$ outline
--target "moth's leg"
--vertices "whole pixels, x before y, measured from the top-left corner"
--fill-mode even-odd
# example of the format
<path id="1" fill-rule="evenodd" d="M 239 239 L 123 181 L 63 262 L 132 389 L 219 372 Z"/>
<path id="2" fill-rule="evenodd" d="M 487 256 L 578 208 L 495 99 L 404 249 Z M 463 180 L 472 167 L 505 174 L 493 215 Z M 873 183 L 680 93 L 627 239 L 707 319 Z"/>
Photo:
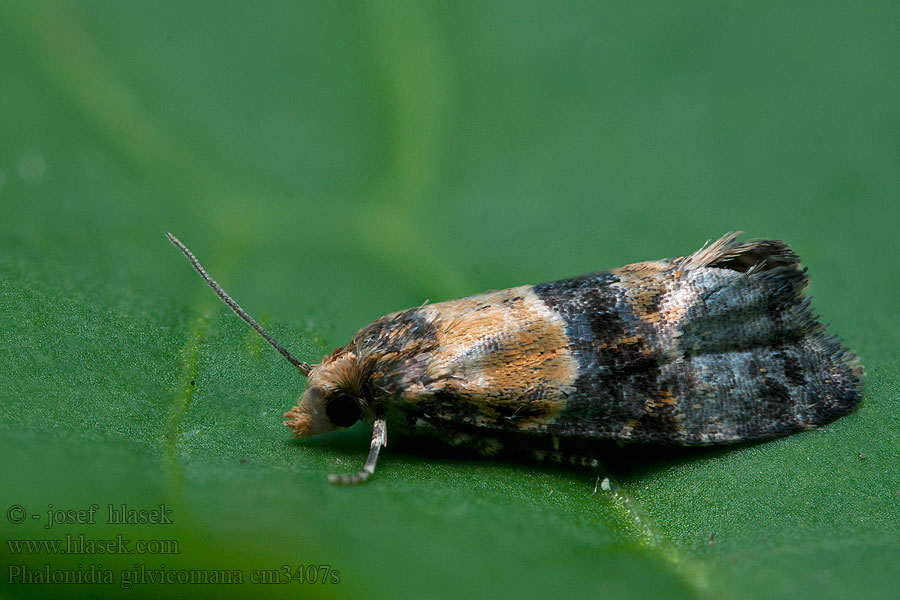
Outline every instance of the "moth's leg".
<path id="1" fill-rule="evenodd" d="M 600 462 L 594 457 L 555 451 L 550 451 L 542 449 L 531 449 L 532 456 L 539 461 L 547 461 L 557 463 L 563 463 L 576 466 L 595 467 L 600 466 Z"/>
<path id="2" fill-rule="evenodd" d="M 595 457 L 560 450 L 560 437 L 555 435 L 549 436 L 549 445 L 552 449 L 545 449 L 541 447 L 530 449 L 533 457 L 540 461 L 548 461 L 558 463 L 566 463 L 574 466 L 599 467 L 599 462 Z"/>
<path id="3" fill-rule="evenodd" d="M 358 484 L 364 482 L 374 473 L 379 453 L 381 449 L 387 445 L 386 430 L 386 421 L 383 405 L 378 405 L 376 408 L 376 416 L 373 425 L 373 431 L 369 454 L 362 470 L 354 474 L 330 474 L 328 477 L 329 482 L 333 484 L 348 485 Z"/>
<path id="4" fill-rule="evenodd" d="M 413 430 L 438 440 L 450 446 L 470 448 L 475 450 L 484 456 L 495 456 L 503 448 L 503 444 L 497 437 L 466 432 L 444 424 L 437 425 L 429 420 L 415 416 L 406 420 Z"/>

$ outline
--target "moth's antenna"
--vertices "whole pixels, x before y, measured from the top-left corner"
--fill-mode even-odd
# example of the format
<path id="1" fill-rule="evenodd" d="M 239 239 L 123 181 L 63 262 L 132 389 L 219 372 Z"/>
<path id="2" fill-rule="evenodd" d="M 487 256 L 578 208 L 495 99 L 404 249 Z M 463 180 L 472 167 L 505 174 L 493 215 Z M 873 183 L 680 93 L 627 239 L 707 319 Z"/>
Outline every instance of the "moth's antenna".
<path id="1" fill-rule="evenodd" d="M 334 484 L 349 485 L 358 484 L 364 482 L 374 473 L 378 456 L 381 449 L 387 445 L 385 412 L 383 406 L 379 404 L 376 407 L 376 415 L 374 420 L 372 437 L 369 454 L 362 470 L 354 474 L 330 474 L 328 477 L 329 482 Z"/>
<path id="2" fill-rule="evenodd" d="M 166 236 L 189 260 L 195 269 L 206 282 L 225 303 L 240 317 L 252 326 L 258 332 L 290 362 L 299 369 L 304 376 L 308 376 L 312 367 L 307 363 L 296 359 L 278 343 L 248 314 L 238 305 L 206 271 L 194 255 L 183 243 L 167 231 Z"/>

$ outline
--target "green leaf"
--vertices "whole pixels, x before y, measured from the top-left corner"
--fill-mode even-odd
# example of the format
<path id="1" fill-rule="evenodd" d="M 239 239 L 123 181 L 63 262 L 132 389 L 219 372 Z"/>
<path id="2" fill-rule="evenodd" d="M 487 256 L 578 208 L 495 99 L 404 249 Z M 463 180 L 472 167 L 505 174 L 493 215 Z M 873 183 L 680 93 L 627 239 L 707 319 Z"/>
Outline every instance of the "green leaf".
<path id="1" fill-rule="evenodd" d="M 384 3 L 240 4 L 12 1 L 0 5 L 0 417 L 1 574 L 14 596 L 135 594 L 150 597 L 186 594 L 178 578 L 243 577 L 244 585 L 191 585 L 190 594 L 355 597 L 547 597 L 584 595 L 637 598 L 893 597 L 900 560 L 900 357 L 896 232 L 900 223 L 900 74 L 900 16 L 894 3 L 708 6 L 702 2 L 565 6 L 506 3 Z M 369 446 L 366 426 L 318 439 L 292 440 L 281 419 L 303 390 L 304 378 L 213 296 L 163 235 L 170 230 L 188 243 L 216 278 L 292 352 L 312 363 L 382 314 L 420 304 L 687 252 L 734 228 L 790 242 L 810 268 L 814 306 L 868 368 L 866 399 L 859 411 L 820 430 L 753 445 L 698 449 L 628 447 L 609 453 L 602 470 L 580 470 L 478 457 L 421 440 L 392 437 L 373 480 L 354 489 L 329 486 L 326 474 L 358 470 Z M 81 534 L 87 540 L 113 539 L 133 550 L 144 541 L 169 553 L 71 553 Z M 172 523 L 108 523 L 123 505 Z M 47 523 L 47 513 L 84 522 L 94 504 L 95 523 Z M 41 585 L 46 576 L 80 580 L 88 585 Z M 30 553 L 21 540 L 60 541 Z M 290 579 L 284 584 L 252 584 L 255 576 Z M 328 583 L 297 581 L 327 571 Z M 109 571 L 112 583 L 88 581 Z"/>

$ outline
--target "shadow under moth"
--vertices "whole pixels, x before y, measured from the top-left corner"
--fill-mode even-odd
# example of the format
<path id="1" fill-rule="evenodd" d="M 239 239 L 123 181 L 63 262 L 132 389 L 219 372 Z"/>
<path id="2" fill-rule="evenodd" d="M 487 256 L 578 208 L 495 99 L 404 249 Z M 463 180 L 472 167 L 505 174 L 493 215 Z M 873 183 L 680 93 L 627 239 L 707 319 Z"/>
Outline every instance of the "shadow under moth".
<path id="1" fill-rule="evenodd" d="M 283 348 L 213 280 L 186 246 L 169 233 L 167 238 L 182 251 L 217 294 L 309 379 L 298 404 L 284 415 L 295 436 L 306 437 L 348 428 L 362 420 L 374 422 L 369 456 L 361 472 L 328 476 L 332 483 L 363 483 L 374 471 L 379 452 L 386 444 L 386 410 L 402 415 L 410 425 L 449 441 L 467 440 L 488 454 L 497 450 L 499 436 L 520 436 L 550 448 L 535 455 L 557 454 L 560 439 L 669 443 L 684 445 L 722 444 L 775 437 L 821 426 L 853 411 L 861 399 L 863 369 L 855 355 L 826 333 L 802 292 L 808 280 L 797 255 L 783 242 L 775 240 L 737 241 L 739 234 L 728 234 L 687 256 L 639 263 L 551 283 L 521 286 L 418 307 L 385 316 L 362 328 L 352 340 L 313 365 L 298 360 Z"/>

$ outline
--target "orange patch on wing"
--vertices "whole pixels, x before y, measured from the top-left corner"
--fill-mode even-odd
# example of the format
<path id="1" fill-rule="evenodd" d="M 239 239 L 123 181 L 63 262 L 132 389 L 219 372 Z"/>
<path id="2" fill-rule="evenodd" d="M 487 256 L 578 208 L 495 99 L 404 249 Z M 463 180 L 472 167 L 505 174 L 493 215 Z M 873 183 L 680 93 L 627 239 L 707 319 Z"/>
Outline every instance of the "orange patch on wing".
<path id="1" fill-rule="evenodd" d="M 429 312 L 437 329 L 437 349 L 426 370 L 430 391 L 452 397 L 454 401 L 472 404 L 481 419 L 487 422 L 511 415 L 520 428 L 527 429 L 549 421 L 565 407 L 566 397 L 571 392 L 578 373 L 578 362 L 569 350 L 564 320 L 549 308 L 533 292 L 531 286 L 523 286 L 422 307 L 422 311 Z"/>
<path id="2" fill-rule="evenodd" d="M 671 264 L 661 261 L 650 261 L 627 265 L 611 271 L 621 280 L 615 286 L 623 289 L 635 315 L 644 321 L 655 325 L 660 320 L 659 307 L 661 296 L 666 292 L 666 282 L 670 275 Z"/>
<path id="3" fill-rule="evenodd" d="M 660 391 L 659 398 L 657 402 L 661 404 L 673 406 L 677 404 L 677 398 L 673 389 L 665 389 Z"/>

